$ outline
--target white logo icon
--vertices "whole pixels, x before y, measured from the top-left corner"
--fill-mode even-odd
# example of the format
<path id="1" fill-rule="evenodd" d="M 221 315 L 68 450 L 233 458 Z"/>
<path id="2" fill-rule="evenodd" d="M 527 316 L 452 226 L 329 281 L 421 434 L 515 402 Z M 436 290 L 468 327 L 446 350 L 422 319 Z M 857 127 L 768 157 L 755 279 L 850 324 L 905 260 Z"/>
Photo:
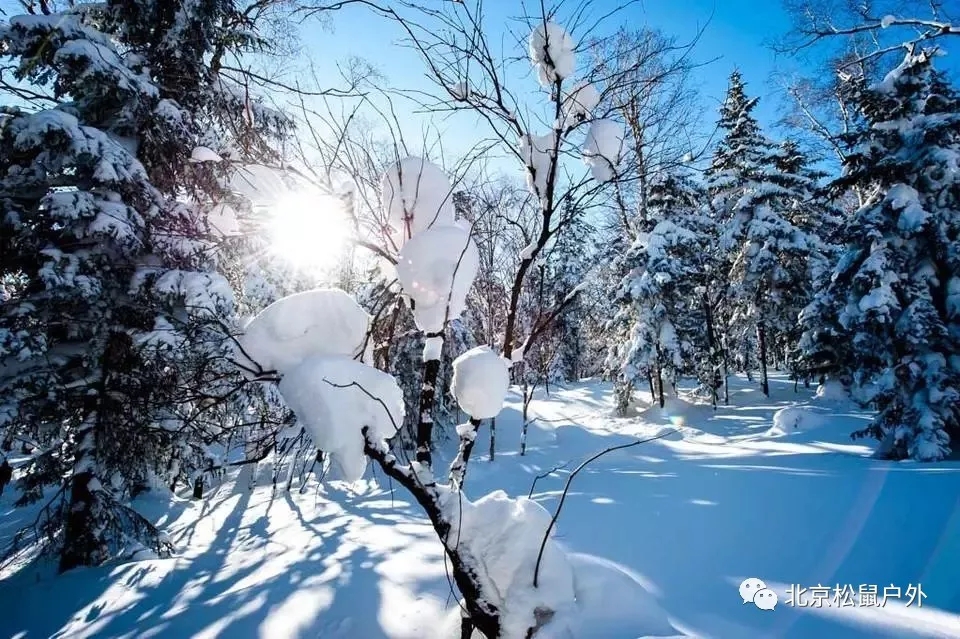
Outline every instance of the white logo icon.
<path id="1" fill-rule="evenodd" d="M 739 593 L 742 599 L 742 604 L 753 603 L 759 608 L 763 610 L 774 610 L 778 600 L 778 596 L 773 590 L 769 589 L 763 581 L 757 578 L 747 578 L 739 585 Z"/>

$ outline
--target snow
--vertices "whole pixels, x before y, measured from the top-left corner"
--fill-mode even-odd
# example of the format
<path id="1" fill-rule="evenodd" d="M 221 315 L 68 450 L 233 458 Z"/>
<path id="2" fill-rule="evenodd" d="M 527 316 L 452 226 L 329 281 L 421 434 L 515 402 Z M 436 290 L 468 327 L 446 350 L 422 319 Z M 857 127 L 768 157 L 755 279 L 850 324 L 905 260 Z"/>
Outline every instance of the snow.
<path id="1" fill-rule="evenodd" d="M 574 86 L 564 99 L 562 106 L 563 114 L 563 128 L 569 127 L 589 118 L 591 114 L 600 102 L 600 95 L 595 86 L 582 80 Z"/>
<path id="2" fill-rule="evenodd" d="M 212 206 L 208 213 L 207 218 L 211 231 L 215 237 L 228 237 L 240 234 L 241 231 L 236 211 L 228 204 L 223 203 Z"/>
<path id="3" fill-rule="evenodd" d="M 479 254 L 468 229 L 458 226 L 433 226 L 416 234 L 404 244 L 397 258 L 396 271 L 404 292 L 415 302 L 414 317 L 418 328 L 426 333 L 441 332 L 445 322 L 459 318 L 466 306 L 466 298 L 479 266 Z"/>
<path id="4" fill-rule="evenodd" d="M 549 86 L 556 82 L 572 76 L 575 71 L 575 45 L 571 37 L 564 28 L 554 22 L 546 22 L 537 26 L 530 35 L 528 44 L 530 60 L 536 71 L 541 86 Z"/>
<path id="5" fill-rule="evenodd" d="M 194 163 L 213 162 L 221 162 L 224 160 L 217 153 L 207 147 L 201 146 L 196 146 L 191 153 L 190 162 Z"/>
<path id="6" fill-rule="evenodd" d="M 265 165 L 253 164 L 238 166 L 231 173 L 227 185 L 230 190 L 249 199 L 253 205 L 270 205 L 283 199 L 290 189 L 283 179 L 282 174 L 279 170 Z"/>
<path id="7" fill-rule="evenodd" d="M 575 602 L 566 602 L 536 639 L 633 639 L 640 637 L 899 639 L 956 637 L 960 614 L 955 568 L 960 546 L 956 498 L 960 491 L 960 461 L 894 464 L 873 459 L 870 442 L 851 442 L 848 433 L 867 424 L 873 414 L 849 406 L 831 411 L 824 427 L 773 438 L 766 434 L 776 412 L 789 406 L 819 405 L 812 388 L 796 392 L 786 374 L 772 373 L 770 399 L 742 377 L 732 377 L 729 407 L 676 401 L 620 420 L 608 416 L 613 401 L 610 384 L 595 380 L 538 390 L 531 404 L 526 456 L 517 456 L 523 399 L 515 388 L 497 419 L 497 458 L 472 460 L 466 489 L 473 505 L 500 487 L 510 496 L 527 495 L 534 477 L 541 475 L 530 499 L 552 514 L 572 466 L 601 450 L 679 427 L 665 438 L 600 457 L 574 479 L 555 529 L 564 585 L 570 568 Z M 272 457 L 260 464 L 233 468 L 223 481 L 212 481 L 203 501 L 149 492 L 135 502 L 179 545 L 178 557 L 83 569 L 58 578 L 29 569 L 0 575 L 3 636 L 117 639 L 124 637 L 267 637 L 279 639 L 448 639 L 458 637 L 459 609 L 450 589 L 442 547 L 421 510 L 406 492 L 377 473 L 351 486 L 308 480 L 304 492 L 272 490 L 271 475 L 295 465 Z M 908 587 L 921 582 L 927 597 L 919 608 L 893 599 L 882 607 L 786 606 L 786 592 L 793 583 L 808 588 L 819 583 Z M 771 613 L 742 603 L 737 586 L 747 577 L 762 579 L 781 601 Z M 36 510 L 11 508 L 16 493 L 8 488 L 0 498 L 0 543 L 35 517 Z M 545 514 L 506 502 L 488 507 L 542 521 Z M 529 564 L 514 572 L 512 588 L 532 583 Z M 434 466 L 453 455 L 452 447 L 439 445 Z M 480 432 L 477 451 L 486 448 L 485 430 Z M 650 394 L 640 393 L 638 402 L 650 407 Z M 505 550 L 524 563 L 528 554 Z"/>
<path id="8" fill-rule="evenodd" d="M 594 179 L 600 182 L 608 182 L 614 179 L 624 150 L 624 130 L 620 124 L 611 120 L 602 119 L 591 122 L 583 149 L 583 158 L 590 168 Z"/>
<path id="9" fill-rule="evenodd" d="M 440 360 L 442 355 L 443 337 L 429 337 L 425 339 L 423 355 L 423 361 Z"/>
<path id="10" fill-rule="evenodd" d="M 398 235 L 401 243 L 411 236 L 417 234 L 433 225 L 448 225 L 453 222 L 455 215 L 452 197 L 453 189 L 450 180 L 441 168 L 422 158 L 412 156 L 403 159 L 385 171 L 381 179 L 381 204 L 388 222 Z"/>
<path id="11" fill-rule="evenodd" d="M 527 183 L 530 190 L 540 198 L 546 197 L 548 181 L 551 165 L 555 161 L 557 154 L 556 144 L 557 136 L 552 132 L 547 134 L 539 136 L 528 134 L 522 137 L 520 143 L 520 154 L 527 169 Z"/>
<path id="12" fill-rule="evenodd" d="M 351 296 L 339 289 L 316 289 L 287 296 L 271 304 L 253 318 L 246 326 L 240 342 L 247 356 L 266 370 L 276 370 L 282 373 L 292 370 L 305 360 L 316 355 L 341 355 L 349 357 L 356 357 L 363 348 L 370 319 L 369 315 Z"/>
<path id="13" fill-rule="evenodd" d="M 890 27 L 896 21 L 896 17 L 888 14 L 881 19 L 880 26 L 885 29 Z"/>
<path id="14" fill-rule="evenodd" d="M 348 482 L 355 482 L 363 477 L 367 461 L 364 451 L 363 428 L 369 429 L 367 436 L 375 443 L 393 437 L 403 420 L 405 409 L 403 393 L 393 376 L 345 356 L 327 356 L 313 354 L 284 374 L 279 384 L 279 390 L 285 401 L 297 416 L 299 423 L 307 429 L 316 447 L 330 454 L 332 462 L 340 469 L 339 477 Z"/>
<path id="15" fill-rule="evenodd" d="M 460 408 L 474 419 L 488 419 L 496 417 L 500 412 L 510 384 L 510 363 L 488 346 L 484 345 L 468 350 L 456 358 L 453 362 L 452 392 Z"/>

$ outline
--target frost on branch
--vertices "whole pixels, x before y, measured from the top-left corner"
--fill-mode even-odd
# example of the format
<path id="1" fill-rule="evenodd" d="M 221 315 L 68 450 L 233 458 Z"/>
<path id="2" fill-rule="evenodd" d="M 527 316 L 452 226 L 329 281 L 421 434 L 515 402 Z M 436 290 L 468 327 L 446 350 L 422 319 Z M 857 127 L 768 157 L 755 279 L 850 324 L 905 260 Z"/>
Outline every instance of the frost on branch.
<path id="1" fill-rule="evenodd" d="M 292 295 L 278 300 L 263 310 L 248 323 L 240 342 L 247 355 L 265 370 L 276 370 L 285 375 L 307 359 L 318 355 L 356 357 L 363 348 L 370 317 L 351 296 L 339 289 L 317 289 Z"/>
<path id="2" fill-rule="evenodd" d="M 399 161 L 385 172 L 381 180 L 381 203 L 389 224 L 399 235 L 400 245 L 408 238 L 421 232 L 433 225 L 445 226 L 453 223 L 455 214 L 452 197 L 452 186 L 450 180 L 441 168 L 421 158 L 412 156 Z"/>
<path id="3" fill-rule="evenodd" d="M 485 345 L 466 351 L 454 360 L 453 367 L 452 392 L 462 410 L 475 419 L 489 419 L 497 416 L 501 410 L 509 387 L 509 363 L 489 347 Z"/>
<path id="4" fill-rule="evenodd" d="M 570 127 L 589 118 L 600 101 L 600 95 L 594 85 L 582 80 L 574 86 L 564 99 L 562 104 L 563 118 L 562 128 Z"/>
<path id="5" fill-rule="evenodd" d="M 563 27 L 551 22 L 541 23 L 529 36 L 529 54 L 531 62 L 536 70 L 541 86 L 549 86 L 555 82 L 572 76 L 575 70 L 575 45 L 572 38 Z"/>
<path id="6" fill-rule="evenodd" d="M 279 390 L 288 406 L 294 411 L 300 424 L 306 428 L 317 448 L 328 453 L 344 481 L 352 482 L 361 479 L 366 468 L 363 428 L 368 428 L 367 437 L 377 443 L 394 436 L 398 425 L 402 424 L 405 411 L 403 393 L 393 376 L 345 356 L 315 354 L 335 340 L 335 333 L 331 333 L 329 338 L 322 334 L 315 335 L 316 343 L 312 353 L 284 374 L 279 384 Z"/>
<path id="7" fill-rule="evenodd" d="M 590 166 L 593 177 L 600 182 L 608 182 L 614 179 L 617 173 L 617 168 L 621 160 L 624 148 L 624 134 L 623 127 L 615 121 L 602 119 L 592 122 L 588 130 L 583 149 L 583 159 Z"/>
<path id="8" fill-rule="evenodd" d="M 398 277 L 405 292 L 414 302 L 414 316 L 418 328 L 426 333 L 442 332 L 445 321 L 459 318 L 466 305 L 466 298 L 479 266 L 478 250 L 470 237 L 470 231 L 460 226 L 433 226 L 415 235 L 405 243 L 398 256 L 396 268 Z"/>
<path id="9" fill-rule="evenodd" d="M 527 169 L 527 181 L 529 189 L 538 197 L 543 198 L 547 192 L 547 185 L 550 168 L 557 155 L 556 148 L 557 136 L 553 132 L 540 136 L 525 134 L 520 141 L 520 153 Z"/>

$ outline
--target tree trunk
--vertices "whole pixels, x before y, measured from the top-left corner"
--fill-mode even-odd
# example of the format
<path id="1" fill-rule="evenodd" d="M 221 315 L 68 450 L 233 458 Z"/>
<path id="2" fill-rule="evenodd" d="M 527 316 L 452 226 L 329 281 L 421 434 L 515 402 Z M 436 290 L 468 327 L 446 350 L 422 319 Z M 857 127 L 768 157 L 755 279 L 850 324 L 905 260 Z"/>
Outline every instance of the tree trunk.
<path id="1" fill-rule="evenodd" d="M 532 390 L 529 391 L 530 399 L 528 399 L 528 385 L 525 380 L 523 387 L 522 395 L 523 399 L 522 412 L 522 425 L 520 447 L 520 455 L 524 457 L 525 453 L 527 433 L 528 429 L 528 410 L 530 402 L 532 398 Z"/>
<path id="2" fill-rule="evenodd" d="M 729 376 L 728 353 L 726 335 L 723 339 L 722 350 L 723 378 L 724 396 L 724 404 L 729 406 Z"/>
<path id="3" fill-rule="evenodd" d="M 97 498 L 93 490 L 95 478 L 94 472 L 95 416 L 91 416 L 89 421 L 80 428 L 76 436 L 78 442 L 77 453 L 73 474 L 69 482 L 69 501 L 64 528 L 64 540 L 59 560 L 59 572 L 62 573 L 77 567 L 98 565 L 107 559 L 108 553 L 105 542 L 96 532 L 102 528 L 96 520 L 95 502 Z"/>
<path id="4" fill-rule="evenodd" d="M 766 397 L 769 397 L 769 388 L 767 372 L 766 330 L 762 319 L 757 326 L 757 334 L 760 360 L 761 386 L 763 392 Z"/>
<path id="5" fill-rule="evenodd" d="M 461 489 L 465 481 L 466 469 L 476 441 L 476 436 L 482 421 L 471 417 L 469 423 L 472 427 L 472 437 L 467 437 L 461 435 L 460 447 L 457 456 L 451 465 L 450 470 L 450 480 L 453 485 Z"/>
<path id="6" fill-rule="evenodd" d="M 651 396 L 651 401 L 655 401 L 656 395 L 654 386 L 653 377 L 652 371 L 648 369 L 647 374 L 648 383 Z"/>
<path id="7" fill-rule="evenodd" d="M 710 368 L 710 378 L 708 381 L 711 387 L 711 392 L 712 404 L 715 410 L 718 404 L 719 376 L 719 372 L 717 369 L 717 348 L 716 339 L 714 331 L 712 307 L 708 295 L 704 294 L 703 300 L 705 315 L 706 330 L 708 353 Z"/>
<path id="8" fill-rule="evenodd" d="M 492 418 L 490 421 L 490 434 L 489 453 L 489 457 L 490 461 L 494 461 L 495 457 L 495 425 L 496 419 Z"/>
<path id="9" fill-rule="evenodd" d="M 193 491 L 193 499 L 202 499 L 204 487 L 204 483 L 202 473 L 196 477 L 194 484 Z"/>
<path id="10" fill-rule="evenodd" d="M 435 389 L 440 367 L 440 359 L 424 361 L 424 373 L 421 392 L 419 410 L 420 410 L 416 436 L 416 460 L 422 464 L 432 465 L 432 455 L 433 409 L 435 398 Z"/>
<path id="11" fill-rule="evenodd" d="M 657 367 L 657 386 L 659 405 L 662 410 L 664 408 L 665 404 L 662 369 L 659 352 L 659 348 L 658 346 Z"/>

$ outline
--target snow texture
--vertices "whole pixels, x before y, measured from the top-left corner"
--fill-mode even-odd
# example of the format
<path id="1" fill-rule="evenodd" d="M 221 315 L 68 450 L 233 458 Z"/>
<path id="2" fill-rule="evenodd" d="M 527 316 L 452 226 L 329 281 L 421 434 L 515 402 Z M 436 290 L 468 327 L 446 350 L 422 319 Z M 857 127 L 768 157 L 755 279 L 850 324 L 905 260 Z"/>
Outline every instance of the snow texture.
<path id="1" fill-rule="evenodd" d="M 545 22 L 533 30 L 529 38 L 529 53 L 530 59 L 538 75 L 538 79 L 541 86 L 549 86 L 558 81 L 572 76 L 575 71 L 575 45 L 573 40 L 564 28 L 554 22 Z"/>
<path id="2" fill-rule="evenodd" d="M 510 498 L 503 490 L 496 490 L 472 502 L 460 493 L 451 493 L 446 504 L 448 521 L 455 522 L 447 541 L 475 560 L 482 579 L 494 586 L 488 590 L 500 596 L 495 603 L 501 611 L 501 637 L 524 637 L 527 629 L 536 625 L 534 610 L 539 607 L 556 612 L 571 609 L 575 604 L 574 574 L 565 550 L 550 536 L 545 546 L 539 574 L 538 587 L 534 587 L 532 581 L 540 547 L 552 515 L 537 502 L 526 497 Z"/>
<path id="3" fill-rule="evenodd" d="M 511 364 L 488 346 L 484 345 L 466 351 L 453 361 L 452 392 L 462 410 L 475 419 L 487 419 L 495 417 L 500 413 L 509 387 L 510 380 L 509 369 Z"/>
<path id="4" fill-rule="evenodd" d="M 563 115 L 563 128 L 570 127 L 589 118 L 600 101 L 600 95 L 595 86 L 584 81 L 576 83 L 562 103 Z"/>
<path id="5" fill-rule="evenodd" d="M 366 311 L 348 294 L 338 289 L 316 289 L 287 296 L 269 305 L 248 323 L 240 342 L 247 356 L 266 370 L 276 370 L 285 375 L 309 358 L 319 355 L 340 355 L 355 358 L 363 349 L 370 318 Z"/>
<path id="6" fill-rule="evenodd" d="M 533 193 L 542 199 L 546 196 L 549 176 L 552 163 L 556 161 L 557 153 L 557 135 L 553 132 L 539 136 L 527 134 L 520 139 L 520 153 L 527 169 L 527 185 Z"/>
<path id="7" fill-rule="evenodd" d="M 449 225 L 454 221 L 455 213 L 452 198 L 453 189 L 450 180 L 441 168 L 419 157 L 410 156 L 390 167 L 381 178 L 381 204 L 390 225 L 398 234 L 400 243 L 434 225 L 441 226 Z"/>
<path id="8" fill-rule="evenodd" d="M 364 450 L 363 428 L 369 429 L 367 436 L 376 443 L 394 436 L 404 417 L 405 407 L 402 390 L 392 376 L 346 356 L 331 356 L 311 354 L 285 373 L 279 384 L 280 394 L 309 433 L 316 447 L 328 453 L 340 471 L 340 476 L 344 481 L 351 482 L 361 479 L 365 471 L 367 460 Z"/>
<path id="9" fill-rule="evenodd" d="M 219 162 L 223 161 L 222 157 L 208 147 L 198 146 L 191 151 L 190 163 Z"/>
<path id="10" fill-rule="evenodd" d="M 414 302 L 414 318 L 419 329 L 427 333 L 441 332 L 446 321 L 459 318 L 465 308 L 467 295 L 479 268 L 479 256 L 476 246 L 470 236 L 470 231 L 460 226 L 433 226 L 416 234 L 404 244 L 398 256 L 396 271 L 404 291 Z"/>
<path id="11" fill-rule="evenodd" d="M 594 179 L 600 182 L 608 182 L 614 179 L 617 173 L 617 168 L 621 160 L 624 149 L 624 134 L 623 127 L 618 123 L 611 120 L 602 119 L 592 122 L 588 130 L 583 149 L 583 158 L 590 168 Z"/>
<path id="12" fill-rule="evenodd" d="M 216 237 L 227 237 L 238 235 L 241 231 L 236 211 L 229 205 L 225 203 L 221 203 L 211 207 L 207 216 L 207 220 L 212 234 Z"/>
<path id="13" fill-rule="evenodd" d="M 885 29 L 890 27 L 896 21 L 896 17 L 888 14 L 883 17 L 880 24 L 881 28 Z"/>

